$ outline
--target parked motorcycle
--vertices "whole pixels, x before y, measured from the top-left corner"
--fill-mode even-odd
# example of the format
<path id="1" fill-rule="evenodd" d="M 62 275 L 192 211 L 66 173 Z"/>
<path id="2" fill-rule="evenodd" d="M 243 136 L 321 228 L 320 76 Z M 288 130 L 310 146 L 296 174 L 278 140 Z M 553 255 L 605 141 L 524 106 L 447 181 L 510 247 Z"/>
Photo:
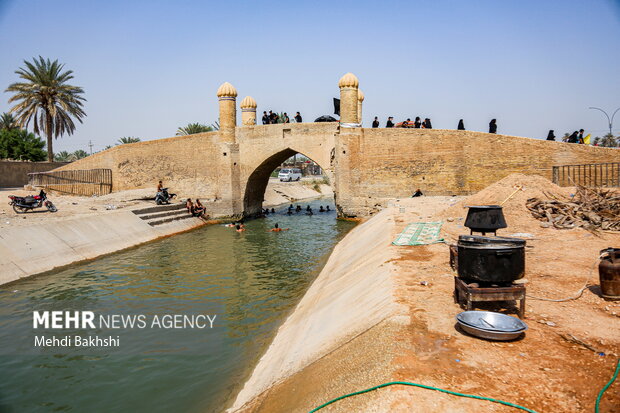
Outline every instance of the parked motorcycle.
<path id="1" fill-rule="evenodd" d="M 52 202 L 48 200 L 45 192 L 42 189 L 38 195 L 31 195 L 24 197 L 22 197 L 11 195 L 8 197 L 12 200 L 9 203 L 13 208 L 16 213 L 24 213 L 30 210 L 44 206 L 51 212 L 56 212 L 57 208 L 53 204 Z"/>
<path id="2" fill-rule="evenodd" d="M 168 188 L 163 188 L 156 194 L 155 199 L 156 205 L 169 204 L 170 200 L 176 196 L 176 194 L 169 194 L 168 192 Z"/>

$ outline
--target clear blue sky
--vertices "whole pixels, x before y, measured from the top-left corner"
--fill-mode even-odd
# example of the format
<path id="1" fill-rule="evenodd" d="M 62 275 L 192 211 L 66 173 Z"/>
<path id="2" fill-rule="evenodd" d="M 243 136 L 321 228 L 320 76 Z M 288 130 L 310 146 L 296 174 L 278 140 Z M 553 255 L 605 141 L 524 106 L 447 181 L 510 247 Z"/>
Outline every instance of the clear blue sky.
<path id="1" fill-rule="evenodd" d="M 216 91 L 221 82 L 230 81 L 239 91 L 238 103 L 246 94 L 255 97 L 259 110 L 301 111 L 307 121 L 332 111 L 331 98 L 338 96 L 337 80 L 348 71 L 357 75 L 365 95 L 364 124 L 369 127 L 373 116 L 379 116 L 382 125 L 390 114 L 398 120 L 414 116 L 431 117 L 435 128 L 455 128 L 460 117 L 468 129 L 487 131 L 489 119 L 498 118 L 499 133 L 542 138 L 553 128 L 558 136 L 582 127 L 595 136 L 604 134 L 608 124 L 602 113 L 586 109 L 595 105 L 609 111 L 620 106 L 620 0 L 497 1 L 315 1 L 309 2 L 233 1 L 86 1 L 0 0 L 0 90 L 18 79 L 14 72 L 25 60 L 39 55 L 59 60 L 75 72 L 74 84 L 85 88 L 87 118 L 74 135 L 57 139 L 55 150 L 88 149 L 87 142 L 92 139 L 96 151 L 126 135 L 149 139 L 173 136 L 177 128 L 191 122 L 212 123 L 218 119 Z M 8 110 L 8 93 L 1 93 L 0 112 Z M 616 117 L 614 131 L 620 134 L 620 113 Z"/>

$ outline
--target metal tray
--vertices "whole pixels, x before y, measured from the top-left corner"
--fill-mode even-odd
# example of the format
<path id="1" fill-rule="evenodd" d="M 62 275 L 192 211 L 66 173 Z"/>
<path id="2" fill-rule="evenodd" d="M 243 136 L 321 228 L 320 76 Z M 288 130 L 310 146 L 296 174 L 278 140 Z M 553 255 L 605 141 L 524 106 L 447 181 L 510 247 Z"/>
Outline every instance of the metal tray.
<path id="1" fill-rule="evenodd" d="M 467 311 L 459 313 L 456 317 L 456 319 L 459 324 L 464 324 L 477 329 L 486 331 L 506 333 L 515 332 L 521 332 L 527 330 L 528 328 L 524 322 L 517 318 L 500 313 L 488 311 Z"/>

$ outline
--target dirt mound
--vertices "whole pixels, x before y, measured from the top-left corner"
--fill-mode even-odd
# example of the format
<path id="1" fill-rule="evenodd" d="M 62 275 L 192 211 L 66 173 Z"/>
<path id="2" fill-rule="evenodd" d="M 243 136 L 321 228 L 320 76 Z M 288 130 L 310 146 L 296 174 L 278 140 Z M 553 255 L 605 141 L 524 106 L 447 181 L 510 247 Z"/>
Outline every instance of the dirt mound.
<path id="1" fill-rule="evenodd" d="M 458 233 L 463 234 L 462 225 L 467 214 L 467 206 L 476 205 L 500 205 L 503 201 L 503 212 L 509 228 L 498 231 L 498 235 L 506 235 L 525 232 L 534 233 L 541 229 L 539 221 L 535 219 L 526 207 L 527 200 L 531 198 L 548 198 L 546 194 L 552 194 L 557 197 L 562 198 L 569 197 L 574 192 L 574 188 L 557 186 L 547 179 L 537 175 L 512 174 L 476 193 L 466 198 L 445 211 L 440 215 L 444 218 L 454 218 L 459 229 Z"/>

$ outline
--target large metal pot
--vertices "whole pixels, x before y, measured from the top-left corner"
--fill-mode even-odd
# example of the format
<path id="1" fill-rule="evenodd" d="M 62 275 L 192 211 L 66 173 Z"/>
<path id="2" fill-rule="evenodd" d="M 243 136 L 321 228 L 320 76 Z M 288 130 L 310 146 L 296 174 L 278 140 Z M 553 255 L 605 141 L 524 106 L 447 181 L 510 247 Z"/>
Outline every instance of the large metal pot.
<path id="1" fill-rule="evenodd" d="M 457 244 L 458 252 L 458 274 L 460 278 L 473 281 L 493 283 L 510 283 L 523 277 L 525 272 L 525 240 L 516 238 L 500 237 L 489 237 L 469 235 L 461 235 Z"/>
<path id="2" fill-rule="evenodd" d="M 507 224 L 504 217 L 502 207 L 498 205 L 485 205 L 481 206 L 468 206 L 469 209 L 464 226 L 468 228 L 473 232 L 479 232 L 483 233 L 491 232 L 495 233 L 497 229 L 506 228 Z"/>
<path id="3" fill-rule="evenodd" d="M 600 285 L 603 297 L 607 299 L 620 300 L 620 248 L 611 248 L 611 247 L 601 251 L 601 259 L 599 265 L 599 273 Z"/>

